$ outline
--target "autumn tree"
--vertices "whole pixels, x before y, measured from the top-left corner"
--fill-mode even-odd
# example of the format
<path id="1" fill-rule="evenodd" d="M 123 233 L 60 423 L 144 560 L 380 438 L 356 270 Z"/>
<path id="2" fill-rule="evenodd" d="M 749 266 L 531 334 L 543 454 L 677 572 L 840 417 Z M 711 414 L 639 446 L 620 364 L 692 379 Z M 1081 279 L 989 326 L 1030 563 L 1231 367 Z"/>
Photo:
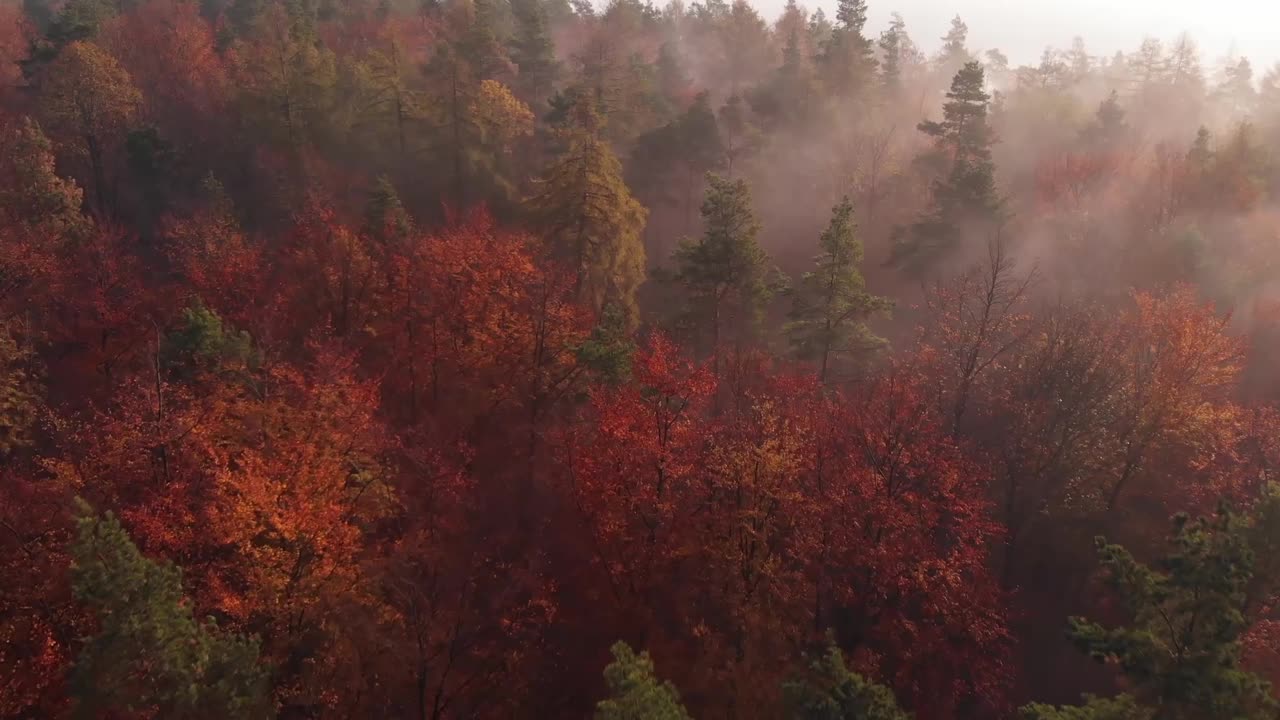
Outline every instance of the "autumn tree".
<path id="1" fill-rule="evenodd" d="M 113 192 L 108 164 L 112 155 L 117 152 L 124 134 L 135 117 L 141 97 L 128 74 L 112 56 L 95 44 L 75 41 L 67 46 L 46 69 L 40 98 L 41 116 L 45 125 L 77 155 L 88 163 L 95 208 L 99 213 L 110 213 Z"/>
<path id="2" fill-rule="evenodd" d="M 832 363 L 863 355 L 884 343 L 868 330 L 864 323 L 870 315 L 890 308 L 887 300 L 867 294 L 861 272 L 862 249 L 853 215 L 852 204 L 846 196 L 834 209 L 831 223 L 819 239 L 820 255 L 815 258 L 816 269 L 805 274 L 793 292 L 793 304 L 787 329 L 793 347 L 800 357 L 818 363 L 819 379 L 825 381 Z"/>
<path id="3" fill-rule="evenodd" d="M 622 166 L 601 134 L 601 119 L 590 101 L 583 97 L 575 106 L 573 123 L 565 132 L 566 150 L 547 167 L 527 203 L 545 239 L 550 255 L 565 263 L 574 272 L 576 293 L 583 302 L 597 311 L 614 303 L 634 319 L 635 293 L 644 278 L 645 256 L 641 235 L 647 212 L 631 195 L 621 176 Z"/>
<path id="4" fill-rule="evenodd" d="M 514 187 L 505 159 L 515 140 L 532 133 L 533 113 L 510 91 L 511 62 L 497 38 L 493 5 L 487 0 L 457 3 L 448 9 L 442 42 L 438 43 L 425 69 L 427 91 L 434 102 L 428 104 L 429 133 L 423 151 L 449 169 L 445 186 L 438 191 L 459 209 L 483 200 L 505 202 L 513 195 Z"/>
<path id="5" fill-rule="evenodd" d="M 268 673 L 258 662 L 258 641 L 221 631 L 211 622 L 198 621 L 183 596 L 180 571 L 169 564 L 152 561 L 141 554 L 113 515 L 98 516 L 82 505 L 73 555 L 72 575 L 76 598 L 94 610 L 101 628 L 83 647 L 72 671 L 70 683 L 77 715 L 86 717 L 145 708 L 149 716 L 179 718 L 272 718 L 275 713 L 266 693 Z"/>
<path id="6" fill-rule="evenodd" d="M 324 141 L 332 119 L 331 113 L 337 79 L 336 59 L 316 35 L 315 20 L 303 2 L 271 3 L 252 20 L 252 31 L 232 47 L 231 62 L 246 114 L 272 139 L 286 147 L 295 149 Z"/>

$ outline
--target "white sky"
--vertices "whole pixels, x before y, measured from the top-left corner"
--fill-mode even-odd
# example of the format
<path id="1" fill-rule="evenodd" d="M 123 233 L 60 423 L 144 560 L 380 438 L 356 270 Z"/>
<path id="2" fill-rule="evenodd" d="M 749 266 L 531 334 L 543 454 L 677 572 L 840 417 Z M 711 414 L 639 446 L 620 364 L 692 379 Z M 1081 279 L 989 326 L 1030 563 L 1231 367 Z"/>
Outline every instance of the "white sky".
<path id="1" fill-rule="evenodd" d="M 1068 47 L 1074 35 L 1080 35 L 1093 55 L 1111 55 L 1118 50 L 1129 52 L 1137 48 L 1144 36 L 1156 36 L 1169 43 L 1185 30 L 1197 41 L 1207 70 L 1216 66 L 1218 60 L 1234 47 L 1237 54 L 1251 58 L 1257 75 L 1280 59 L 1280 0 L 870 0 L 869 35 L 875 36 L 887 25 L 890 13 L 896 10 L 904 16 L 911 36 L 926 51 L 934 50 L 953 16 L 959 13 L 970 29 L 970 49 L 983 50 L 997 47 L 1007 54 L 1014 65 L 1035 63 L 1046 46 Z M 836 0 L 799 0 L 812 11 L 819 7 L 833 20 Z M 786 0 L 757 0 L 763 14 L 776 16 Z"/>

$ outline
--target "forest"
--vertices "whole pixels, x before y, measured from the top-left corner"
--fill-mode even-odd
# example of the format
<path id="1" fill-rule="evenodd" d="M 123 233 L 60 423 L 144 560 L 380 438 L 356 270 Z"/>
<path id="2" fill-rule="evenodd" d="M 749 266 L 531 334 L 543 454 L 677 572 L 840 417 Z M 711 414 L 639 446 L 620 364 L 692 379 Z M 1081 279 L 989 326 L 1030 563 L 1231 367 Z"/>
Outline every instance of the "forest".
<path id="1" fill-rule="evenodd" d="M 1247 57 L 1204 58 L 1191 35 L 1147 39 L 1127 53 L 1093 54 L 1085 37 L 1017 67 L 998 49 L 974 48 L 958 15 L 944 38 L 915 38 L 901 16 L 871 28 L 866 0 L 839 0 L 832 17 L 791 0 L 776 18 L 742 0 L 270 0 L 0 0 L 0 719 L 497 718 L 896 720 L 1256 720 L 1280 712 L 1280 386 L 1280 67 L 1255 70 Z"/>

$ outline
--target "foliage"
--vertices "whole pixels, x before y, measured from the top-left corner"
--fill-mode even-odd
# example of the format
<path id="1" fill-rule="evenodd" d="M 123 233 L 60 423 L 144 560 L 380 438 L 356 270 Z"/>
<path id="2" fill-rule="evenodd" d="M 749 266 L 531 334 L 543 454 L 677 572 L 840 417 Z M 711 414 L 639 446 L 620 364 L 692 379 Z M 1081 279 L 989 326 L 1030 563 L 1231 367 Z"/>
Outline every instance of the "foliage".
<path id="1" fill-rule="evenodd" d="M 636 654 L 624 643 L 618 642 L 611 649 L 614 660 L 605 670 L 605 678 L 612 696 L 597 705 L 595 717 L 599 720 L 683 720 L 690 717 L 680 703 L 678 693 L 670 683 L 660 681 L 655 677 L 653 664 L 647 653 Z"/>
<path id="2" fill-rule="evenodd" d="M 1071 619 L 1069 635 L 1078 647 L 1100 661 L 1112 662 L 1134 684 L 1134 693 L 1158 708 L 1158 717 L 1183 718 L 1211 716 L 1249 718 L 1274 717 L 1278 707 L 1267 682 L 1241 667 L 1239 638 L 1246 625 L 1242 610 L 1254 563 L 1244 520 L 1224 509 L 1213 518 L 1190 521 L 1185 515 L 1176 517 L 1170 551 L 1155 569 L 1141 564 L 1125 548 L 1097 539 L 1098 551 L 1111 587 L 1120 594 L 1133 617 L 1132 625 L 1110 628 L 1079 618 Z"/>
<path id="3" fill-rule="evenodd" d="M 892 692 L 882 686 L 871 683 L 847 668 L 842 653 L 831 643 L 823 655 L 811 662 L 807 675 L 786 684 L 783 691 L 790 717 L 801 720 L 906 720 L 909 716 L 899 708 Z"/>
<path id="4" fill-rule="evenodd" d="M 803 276 L 793 295 L 794 300 L 787 329 L 791 343 L 801 358 L 819 363 L 819 379 L 826 380 L 832 360 L 861 355 L 880 346 L 884 341 L 871 334 L 863 322 L 873 313 L 888 310 L 888 301 L 867 294 L 861 273 L 862 245 L 856 235 L 852 204 L 846 196 L 834 209 L 831 222 L 818 242 L 823 254 L 815 258 L 817 268 Z"/>
<path id="5" fill-rule="evenodd" d="M 73 583 L 77 598 L 93 609 L 100 622 L 100 631 L 87 641 L 75 663 L 70 680 L 77 716 L 94 717 L 104 713 L 143 711 L 170 718 L 269 717 L 275 715 L 266 693 L 268 674 L 258 663 L 258 641 L 220 632 L 212 622 L 197 622 L 182 595 L 181 573 L 171 565 L 153 562 L 140 553 L 113 515 L 98 516 L 84 504 L 77 519 L 78 535 L 73 551 Z"/>

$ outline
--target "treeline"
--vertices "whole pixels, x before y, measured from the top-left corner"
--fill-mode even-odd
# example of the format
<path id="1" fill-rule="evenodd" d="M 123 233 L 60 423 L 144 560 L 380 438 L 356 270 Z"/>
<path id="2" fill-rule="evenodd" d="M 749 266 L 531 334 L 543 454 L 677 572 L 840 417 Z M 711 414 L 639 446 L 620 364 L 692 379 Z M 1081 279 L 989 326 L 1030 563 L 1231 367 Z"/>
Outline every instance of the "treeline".
<path id="1" fill-rule="evenodd" d="M 1277 717 L 1278 637 L 1277 411 L 1274 215 L 1280 133 L 1280 71 L 1256 81 L 1239 57 L 1207 74 L 1189 38 L 1100 60 L 1079 43 L 1024 69 L 971 48 L 959 17 L 932 58 L 920 51 L 901 19 L 874 33 L 863 0 L 841 0 L 834 20 L 791 4 L 770 24 L 745 2 L 654 5 L 533 0 L 64 0 L 0 4 L 0 717 L 680 717 L 1161 719 Z"/>

